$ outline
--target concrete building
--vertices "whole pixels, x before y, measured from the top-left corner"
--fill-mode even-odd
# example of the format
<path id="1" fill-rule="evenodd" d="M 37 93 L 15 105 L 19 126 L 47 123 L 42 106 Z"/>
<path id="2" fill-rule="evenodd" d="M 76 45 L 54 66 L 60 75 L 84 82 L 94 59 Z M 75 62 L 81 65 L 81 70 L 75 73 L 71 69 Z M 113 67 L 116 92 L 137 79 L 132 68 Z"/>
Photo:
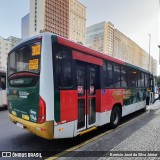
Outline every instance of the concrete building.
<path id="1" fill-rule="evenodd" d="M 85 44 L 86 26 L 86 7 L 83 5 L 77 0 L 30 0 L 30 16 L 29 35 L 32 36 L 40 33 L 41 32 L 48 31 L 62 36 L 71 40 Z"/>
<path id="2" fill-rule="evenodd" d="M 10 36 L 12 37 L 9 37 L 6 39 L 2 37 L 0 37 L 0 69 L 2 70 L 6 70 L 7 58 L 9 52 L 14 45 L 21 40 L 21 39 L 14 37 Z"/>
<path id="3" fill-rule="evenodd" d="M 29 21 L 30 15 L 28 12 L 28 14 L 24 16 L 21 20 L 21 38 L 24 39 L 28 38 L 29 36 Z"/>
<path id="4" fill-rule="evenodd" d="M 102 22 L 91 26 L 87 28 L 86 43 L 87 46 L 94 49 L 104 53 L 106 53 L 111 56 L 113 56 L 113 50 L 114 46 L 113 48 L 114 42 L 114 27 L 112 23 Z"/>
<path id="5" fill-rule="evenodd" d="M 155 59 L 154 61 L 152 56 L 150 56 L 150 66 L 149 63 L 149 54 L 145 51 L 138 45 L 133 41 L 125 35 L 115 28 L 113 24 L 109 22 L 102 22 L 91 26 L 87 28 L 86 45 L 89 47 L 109 55 L 129 63 L 142 68 L 146 70 L 148 70 L 156 75 L 157 75 L 157 62 Z"/>
<path id="6" fill-rule="evenodd" d="M 69 39 L 74 40 L 72 41 L 78 42 L 84 44 L 86 43 L 86 7 L 81 3 L 77 0 L 69 0 Z"/>

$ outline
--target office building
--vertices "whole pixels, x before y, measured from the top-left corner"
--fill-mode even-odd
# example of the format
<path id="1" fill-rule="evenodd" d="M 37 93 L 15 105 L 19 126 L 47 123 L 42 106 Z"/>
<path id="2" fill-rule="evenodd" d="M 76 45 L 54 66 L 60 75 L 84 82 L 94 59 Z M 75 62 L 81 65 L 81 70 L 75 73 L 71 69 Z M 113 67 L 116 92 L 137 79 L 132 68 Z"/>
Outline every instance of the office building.
<path id="1" fill-rule="evenodd" d="M 91 26 L 87 28 L 86 43 L 87 46 L 94 49 L 104 53 L 106 53 L 111 56 L 113 56 L 113 51 L 114 37 L 113 33 L 114 28 L 113 24 L 104 22 L 102 22 Z"/>
<path id="2" fill-rule="evenodd" d="M 148 70 L 156 75 L 157 75 L 157 70 L 156 72 L 157 64 L 156 60 L 155 59 L 154 61 L 152 56 L 149 56 L 149 54 L 133 41 L 132 40 L 117 29 L 116 29 L 112 23 L 108 22 L 100 22 L 102 23 L 95 24 L 87 28 L 86 45 L 89 47 L 119 59 L 134 65 L 142 68 L 146 70 Z M 150 59 L 150 66 L 149 63 L 149 57 Z"/>
<path id="3" fill-rule="evenodd" d="M 11 36 L 6 39 L 2 37 L 0 37 L 0 69 L 2 70 L 6 70 L 7 58 L 9 52 L 14 45 L 21 40 L 21 39 L 14 37 Z"/>
<path id="4" fill-rule="evenodd" d="M 42 32 L 46 32 L 46 31 L 54 33 L 74 41 L 79 42 L 85 44 L 86 26 L 86 7 L 77 0 L 30 0 L 30 13 L 29 32 L 29 36 L 32 36 L 38 34 Z"/>

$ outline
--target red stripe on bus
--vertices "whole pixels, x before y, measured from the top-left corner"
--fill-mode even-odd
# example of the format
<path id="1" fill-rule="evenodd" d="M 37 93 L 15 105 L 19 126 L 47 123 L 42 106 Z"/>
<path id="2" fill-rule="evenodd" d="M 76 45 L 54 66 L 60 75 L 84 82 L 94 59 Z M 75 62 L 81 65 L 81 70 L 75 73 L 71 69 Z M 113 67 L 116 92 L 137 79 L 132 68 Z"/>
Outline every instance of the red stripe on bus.
<path id="1" fill-rule="evenodd" d="M 124 89 L 104 89 L 100 90 L 96 90 L 96 100 L 97 98 L 96 105 L 97 105 L 96 112 L 102 112 L 111 111 L 114 105 L 115 104 L 119 103 L 123 108 L 123 101 L 124 93 Z"/>
<path id="2" fill-rule="evenodd" d="M 10 78 L 12 78 L 24 76 L 38 76 L 36 77 L 40 76 L 35 74 L 29 73 L 18 73 L 16 74 L 15 74 L 9 77 Z"/>
<path id="3" fill-rule="evenodd" d="M 121 64 L 125 65 L 124 64 L 126 63 L 122 61 L 112 57 L 100 52 L 94 50 L 81 45 L 74 42 L 68 40 L 61 37 L 57 36 L 58 42 L 60 44 L 70 47 L 74 49 L 76 49 L 80 51 L 84 52 L 97 57 L 106 59 L 107 60 L 111 60 L 109 61 L 115 62 Z"/>
<path id="4" fill-rule="evenodd" d="M 72 53 L 73 59 L 80 60 L 85 62 L 92 63 L 99 65 L 101 65 L 102 67 L 103 63 L 103 60 L 92 56 L 81 53 L 77 51 L 74 51 L 73 49 Z"/>

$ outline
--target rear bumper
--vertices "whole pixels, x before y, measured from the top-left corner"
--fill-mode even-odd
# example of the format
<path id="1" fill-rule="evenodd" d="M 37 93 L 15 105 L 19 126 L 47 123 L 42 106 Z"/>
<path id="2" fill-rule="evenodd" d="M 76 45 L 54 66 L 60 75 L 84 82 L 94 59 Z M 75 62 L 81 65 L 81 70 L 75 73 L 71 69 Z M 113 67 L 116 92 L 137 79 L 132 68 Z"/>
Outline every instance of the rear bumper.
<path id="1" fill-rule="evenodd" d="M 49 121 L 42 124 L 39 124 L 27 121 L 12 115 L 12 114 L 9 113 L 9 117 L 11 121 L 15 124 L 18 122 L 22 124 L 23 124 L 23 125 L 27 130 L 36 135 L 46 139 L 54 139 L 54 123 L 53 121 Z"/>

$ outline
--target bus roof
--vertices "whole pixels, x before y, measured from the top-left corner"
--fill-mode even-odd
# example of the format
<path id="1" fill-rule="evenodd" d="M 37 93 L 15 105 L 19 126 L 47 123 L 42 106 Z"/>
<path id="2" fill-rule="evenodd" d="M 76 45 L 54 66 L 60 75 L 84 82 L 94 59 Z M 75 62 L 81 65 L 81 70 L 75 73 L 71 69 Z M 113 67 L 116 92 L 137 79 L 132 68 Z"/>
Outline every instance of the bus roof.
<path id="1" fill-rule="evenodd" d="M 63 37 L 52 33 L 46 32 L 44 33 L 42 33 L 35 36 L 31 37 L 19 42 L 20 43 L 16 43 L 18 44 L 13 48 L 12 49 L 10 52 L 11 53 L 13 49 L 17 48 L 20 44 L 24 43 L 37 38 L 42 37 L 46 35 L 50 36 L 54 36 L 58 38 L 57 39 L 58 43 L 72 48 L 88 54 L 96 57 L 108 60 L 112 62 L 113 62 L 127 66 L 135 69 L 140 70 L 144 72 L 150 73 L 150 72 L 146 70 L 136 66 L 128 63 L 124 61 L 118 59 L 114 57 L 112 57 L 103 53 L 90 48 L 82 45 L 78 43 L 74 42 Z"/>
<path id="2" fill-rule="evenodd" d="M 140 70 L 147 73 L 151 73 L 150 72 L 146 70 L 136 66 L 128 63 L 124 61 L 118 59 L 110 56 L 103 53 L 87 47 L 82 45 L 78 43 L 76 43 L 72 41 L 67 39 L 60 36 L 56 36 L 58 37 L 58 43 L 63 45 L 68 46 L 74 49 L 78 50 L 82 52 L 84 52 L 91 55 L 104 59 L 120 64 L 130 67 L 135 69 Z"/>

